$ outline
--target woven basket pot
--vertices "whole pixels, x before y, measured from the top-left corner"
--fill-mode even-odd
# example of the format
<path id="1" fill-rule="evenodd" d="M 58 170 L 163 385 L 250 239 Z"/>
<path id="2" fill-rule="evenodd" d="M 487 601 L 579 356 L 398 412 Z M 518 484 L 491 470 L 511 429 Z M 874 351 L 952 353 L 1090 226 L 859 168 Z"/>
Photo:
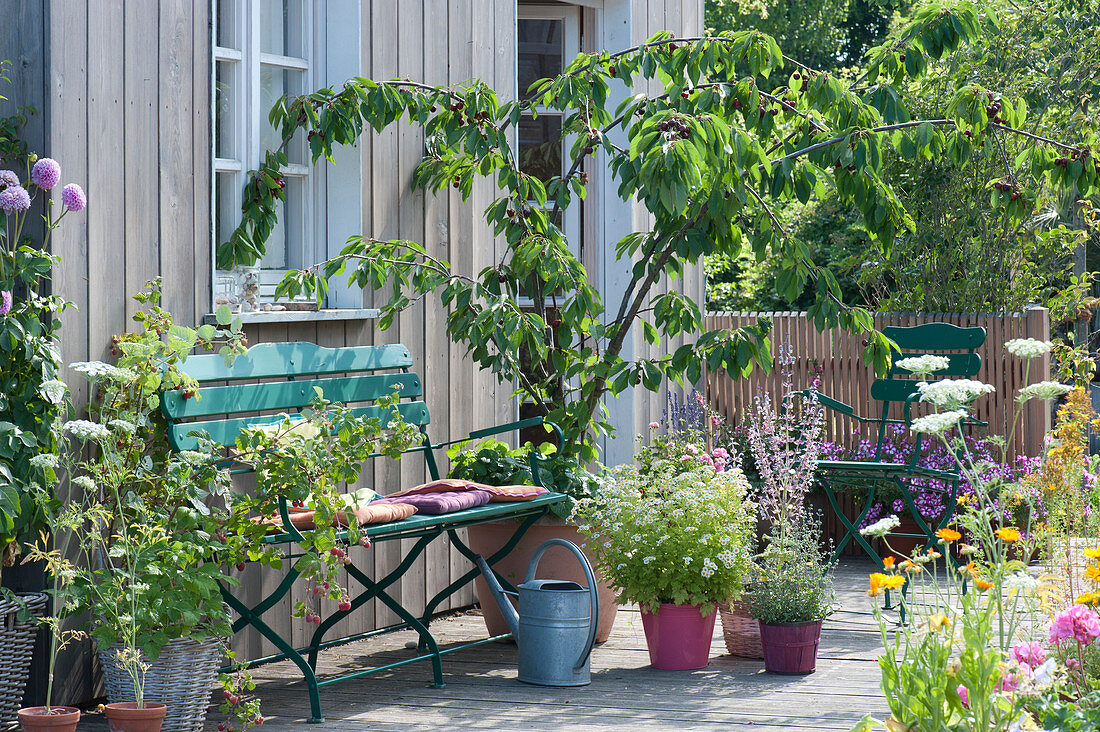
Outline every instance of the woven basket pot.
<path id="1" fill-rule="evenodd" d="M 20 622 L 18 615 L 22 607 L 19 603 L 0 600 L 0 727 L 13 727 L 16 723 L 18 710 L 20 709 L 29 672 L 34 643 L 38 630 L 38 625 L 32 616 Z M 19 597 L 33 616 L 39 617 L 43 615 L 47 606 L 48 596 L 43 593 L 21 593 Z"/>
<path id="2" fill-rule="evenodd" d="M 150 702 L 159 702 L 167 705 L 167 714 L 161 727 L 161 732 L 202 732 L 213 686 L 221 660 L 221 648 L 217 639 L 212 638 L 200 642 L 184 639 L 174 640 L 165 645 L 159 657 L 147 670 L 145 676 L 144 698 Z M 122 646 L 116 645 L 99 652 L 108 700 L 112 702 L 128 702 L 136 700 L 131 678 L 117 662 L 117 652 Z"/>
<path id="3" fill-rule="evenodd" d="M 730 655 L 755 659 L 764 658 L 759 625 L 756 619 L 752 618 L 743 600 L 737 600 L 719 605 L 723 634 L 727 650 Z"/>

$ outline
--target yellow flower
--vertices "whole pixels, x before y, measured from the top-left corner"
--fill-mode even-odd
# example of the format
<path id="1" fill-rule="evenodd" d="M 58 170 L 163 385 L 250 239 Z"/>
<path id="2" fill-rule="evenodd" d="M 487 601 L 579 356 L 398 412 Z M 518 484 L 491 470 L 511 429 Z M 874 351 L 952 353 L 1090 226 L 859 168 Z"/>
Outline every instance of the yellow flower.
<path id="1" fill-rule="evenodd" d="M 869 585 L 869 589 L 866 594 L 869 596 L 876 596 L 881 593 L 883 583 L 888 577 L 887 575 L 880 573 L 871 573 L 869 576 L 870 581 Z"/>
<path id="2" fill-rule="evenodd" d="M 887 589 L 897 589 L 903 586 L 906 581 L 905 577 L 900 575 L 895 575 L 889 576 L 881 583 Z"/>
<path id="3" fill-rule="evenodd" d="M 1100 565 L 1094 564 L 1086 566 L 1085 573 L 1085 577 L 1089 580 L 1094 583 L 1100 582 Z"/>
<path id="4" fill-rule="evenodd" d="M 947 528 L 942 528 L 936 532 L 936 536 L 942 540 L 947 542 L 961 540 L 961 534 L 957 531 Z"/>
<path id="5" fill-rule="evenodd" d="M 1086 557 L 1094 559 L 1100 559 L 1100 543 L 1096 548 L 1092 548 L 1086 549 L 1083 552 Z"/>
<path id="6" fill-rule="evenodd" d="M 946 627 L 950 627 L 952 623 L 951 619 L 942 613 L 935 613 L 928 618 L 929 626 L 929 630 L 932 632 L 937 632 Z"/>
<path id="7" fill-rule="evenodd" d="M 999 538 L 1006 542 L 1013 542 L 1018 541 L 1023 537 L 1017 529 L 1010 527 L 1004 527 L 999 529 L 995 532 L 998 538 Z"/>
<path id="8" fill-rule="evenodd" d="M 1095 606 L 1100 603 L 1100 595 L 1095 592 L 1089 592 L 1081 595 L 1076 598 L 1076 603 L 1092 606 Z"/>

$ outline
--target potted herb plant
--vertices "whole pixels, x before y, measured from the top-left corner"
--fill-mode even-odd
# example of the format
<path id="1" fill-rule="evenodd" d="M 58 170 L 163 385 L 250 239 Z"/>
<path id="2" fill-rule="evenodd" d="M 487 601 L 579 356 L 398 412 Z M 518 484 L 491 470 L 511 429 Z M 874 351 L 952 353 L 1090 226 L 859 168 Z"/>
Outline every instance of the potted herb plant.
<path id="1" fill-rule="evenodd" d="M 707 464 L 685 471 L 667 461 L 656 461 L 645 476 L 634 466 L 619 467 L 604 478 L 598 496 L 578 502 L 573 515 L 583 535 L 588 536 L 599 567 L 624 600 L 639 603 L 652 666 L 676 671 L 707 666 L 718 601 L 738 596 L 749 563 L 747 547 L 751 539 L 755 508 L 746 498 L 748 483 L 738 469 L 719 471 Z"/>
<path id="2" fill-rule="evenodd" d="M 815 514 L 808 513 L 786 526 L 784 532 L 770 538 L 767 550 L 757 557 L 746 599 L 746 608 L 759 622 L 765 668 L 768 672 L 782 674 L 805 674 L 814 672 L 823 619 L 834 609 L 835 596 L 827 554 L 819 547 L 820 525 Z"/>

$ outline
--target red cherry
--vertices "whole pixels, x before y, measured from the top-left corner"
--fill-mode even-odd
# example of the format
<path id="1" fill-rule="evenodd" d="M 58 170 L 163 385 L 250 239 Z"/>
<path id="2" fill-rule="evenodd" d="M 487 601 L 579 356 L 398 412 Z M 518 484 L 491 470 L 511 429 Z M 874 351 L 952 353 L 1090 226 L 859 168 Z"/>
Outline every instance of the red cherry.
<path id="1" fill-rule="evenodd" d="M 351 603 L 347 600 L 339 602 L 338 609 L 341 611 L 349 611 L 351 608 Z"/>
<path id="2" fill-rule="evenodd" d="M 244 570 L 246 565 L 245 562 L 239 562 L 236 566 L 236 567 L 238 571 L 242 571 Z"/>
<path id="3" fill-rule="evenodd" d="M 223 697 L 227 699 L 231 696 L 231 692 L 227 690 L 223 690 Z"/>

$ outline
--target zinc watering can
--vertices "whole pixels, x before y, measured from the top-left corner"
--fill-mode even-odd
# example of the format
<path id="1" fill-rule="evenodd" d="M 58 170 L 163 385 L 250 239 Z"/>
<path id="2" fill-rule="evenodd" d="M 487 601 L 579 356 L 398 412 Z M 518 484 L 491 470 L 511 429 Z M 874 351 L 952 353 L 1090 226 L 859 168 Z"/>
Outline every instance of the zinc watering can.
<path id="1" fill-rule="evenodd" d="M 501 586 L 494 573 L 480 555 L 475 559 L 516 639 L 519 651 L 518 680 L 530 684 L 549 686 L 579 686 L 590 684 L 590 654 L 594 645 L 598 622 L 598 600 L 596 582 L 591 566 L 582 551 L 574 543 L 555 537 L 538 546 L 529 564 L 524 582 L 518 586 L 518 593 L 506 592 Z M 588 583 L 587 589 L 574 582 L 550 579 L 534 579 L 538 563 L 545 551 L 556 544 L 570 550 L 582 564 Z M 518 614 L 506 595 L 518 595 L 519 603 Z"/>

